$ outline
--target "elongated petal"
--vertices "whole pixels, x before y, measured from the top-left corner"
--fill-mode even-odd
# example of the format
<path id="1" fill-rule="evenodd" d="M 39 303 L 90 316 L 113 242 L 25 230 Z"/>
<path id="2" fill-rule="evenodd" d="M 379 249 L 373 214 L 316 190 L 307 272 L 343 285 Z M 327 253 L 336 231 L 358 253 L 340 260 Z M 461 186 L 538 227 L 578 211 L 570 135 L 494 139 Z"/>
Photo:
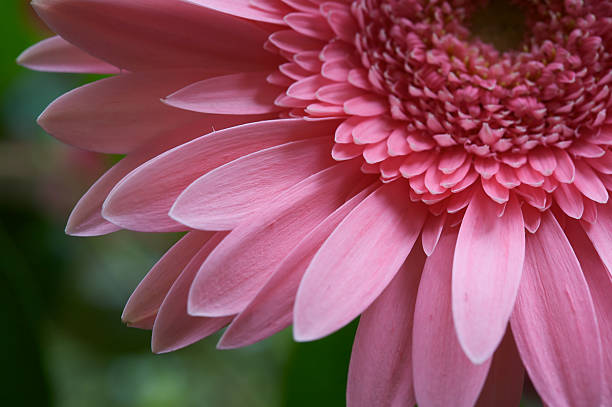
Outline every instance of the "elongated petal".
<path id="1" fill-rule="evenodd" d="M 244 73 L 221 76 L 203 80 L 192 84 L 168 96 L 163 102 L 175 107 L 196 112 L 223 114 L 259 114 L 275 112 L 283 109 L 275 105 L 274 101 L 281 93 L 283 89 L 267 82 L 268 72 L 262 73 Z"/>
<path id="2" fill-rule="evenodd" d="M 503 337 L 513 307 L 520 282 L 524 258 L 525 236 L 522 213 L 516 197 L 512 195 L 503 215 L 498 218 L 496 205 L 479 190 L 472 199 L 461 224 L 454 256 L 452 285 L 453 315 L 459 341 L 467 356 L 475 363 L 481 363 L 490 358 Z"/>
<path id="3" fill-rule="evenodd" d="M 592 242 L 600 257 L 610 273 L 612 274 L 612 204 L 608 204 L 604 205 L 598 205 L 597 216 L 597 221 L 593 223 L 583 223 L 584 229 Z"/>
<path id="4" fill-rule="evenodd" d="M 179 128 L 174 131 L 164 134 L 153 140 L 142 148 L 131 153 L 110 169 L 101 177 L 96 182 L 81 198 L 70 215 L 66 228 L 66 233 L 75 236 L 96 236 L 113 232 L 121 228 L 102 217 L 103 204 L 110 192 L 117 183 L 133 170 L 148 160 L 167 150 L 192 139 L 200 135 L 208 125 L 208 120 L 204 118 L 204 122 L 198 122 Z M 177 224 L 175 230 L 179 231 L 187 229 L 182 225 Z"/>
<path id="5" fill-rule="evenodd" d="M 291 142 L 254 153 L 231 162 L 208 173 L 191 184 L 177 199 L 170 211 L 170 216 L 177 221 L 194 229 L 215 230 L 230 230 L 256 213 L 266 208 L 278 194 L 326 167 L 333 165 L 333 161 L 329 155 L 332 146 L 327 136 L 315 139 Z"/>
<path id="6" fill-rule="evenodd" d="M 599 257 L 592 244 L 577 222 L 569 222 L 566 226 L 565 232 L 573 248 L 580 263 L 588 285 L 593 301 L 602 343 L 604 368 L 604 381 L 602 399 L 602 406 L 612 405 L 612 352 L 608 351 L 612 348 L 612 316 L 610 312 L 612 309 L 612 276 Z"/>
<path id="7" fill-rule="evenodd" d="M 91 56 L 85 52 L 58 36 L 56 36 L 41 41 L 25 50 L 17 59 L 17 63 L 30 69 L 49 72 L 87 73 L 102 74 L 118 74 L 120 69 L 110 64 Z"/>
<path id="8" fill-rule="evenodd" d="M 219 348 L 234 348 L 248 345 L 265 338 L 289 326 L 292 320 L 295 297 L 301 280 L 310 262 L 322 244 L 338 225 L 374 188 L 376 183 L 357 194 L 330 215 L 306 236 L 279 265 L 270 278 L 249 304 L 234 320 L 225 332 L 218 345 Z"/>
<path id="9" fill-rule="evenodd" d="M 185 0 L 185 1 L 215 10 L 227 14 L 252 20 L 285 25 L 283 18 L 287 11 L 292 10 L 287 7 L 286 9 L 280 8 L 278 13 L 272 12 L 268 12 L 252 6 L 248 0 Z"/>
<path id="10" fill-rule="evenodd" d="M 235 314 L 243 310 L 268 280 L 276 265 L 285 258 L 298 243 L 300 239 L 312 230 L 343 203 L 355 184 L 361 177 L 356 163 L 343 163 L 324 170 L 308 178 L 274 198 L 269 204 L 268 209 L 259 213 L 249 221 L 239 225 L 215 250 L 201 267 L 189 293 L 189 311 L 191 315 L 220 316 Z"/>
<path id="11" fill-rule="evenodd" d="M 324 243 L 313 259 L 299 287 L 294 310 L 294 337 L 301 341 L 318 339 L 331 333 L 348 323 L 367 308 L 385 288 L 392 279 L 407 256 L 420 232 L 426 216 L 426 209 L 420 204 L 412 203 L 408 195 L 408 186 L 401 180 L 382 186 L 360 203 L 342 222 Z"/>
<path id="12" fill-rule="evenodd" d="M 523 362 L 538 393 L 546 404 L 554 406 L 598 406 L 601 400 L 602 372 L 602 354 L 600 338 L 593 303 L 579 263 L 563 231 L 551 213 L 545 211 L 538 232 L 527 235 L 525 265 L 516 305 L 511 320 L 512 330 Z"/>
<path id="13" fill-rule="evenodd" d="M 151 269 L 132 294 L 126 305 L 122 315 L 122 320 L 129 325 L 133 325 L 139 321 L 155 315 L 171 287 L 186 266 L 212 236 L 213 232 L 204 232 L 194 231 L 187 234 L 172 247 L 164 255 Z"/>
<path id="14" fill-rule="evenodd" d="M 423 248 L 425 252 L 428 257 L 434 251 L 446 220 L 446 213 L 438 216 L 429 215 L 424 225 L 421 239 Z"/>
<path id="15" fill-rule="evenodd" d="M 227 233 L 219 232 L 212 237 L 197 253 L 191 260 L 172 286 L 160 307 L 153 327 L 152 340 L 152 350 L 156 353 L 166 353 L 189 345 L 217 331 L 229 323 L 233 317 L 213 318 L 192 317 L 187 312 L 187 295 L 192 282 L 200 266 L 215 247 L 220 243 Z"/>
<path id="16" fill-rule="evenodd" d="M 349 370 L 347 390 L 347 407 L 391 406 L 413 406 L 416 401 L 414 396 L 411 353 L 412 349 L 412 334 L 414 309 L 419 281 L 425 259 L 425 255 L 420 247 L 416 246 L 408 257 L 405 263 L 389 285 L 372 305 L 362 314 L 353 346 Z"/>
<path id="17" fill-rule="evenodd" d="M 199 114 L 184 111 L 167 106 L 160 102 L 160 98 L 177 89 L 205 76 L 201 71 L 168 71 L 163 72 L 127 74 L 104 79 L 73 90 L 55 100 L 39 117 L 38 122 L 46 131 L 58 139 L 76 147 L 99 152 L 124 154 L 139 148 L 159 135 L 202 118 Z M 242 121 L 231 117 L 211 115 L 209 127 L 225 127 Z"/>
<path id="18" fill-rule="evenodd" d="M 443 406 L 470 407 L 474 405 L 485 382 L 490 364 L 490 360 L 478 365 L 473 364 L 466 356 L 458 341 L 453 324 L 451 305 L 451 273 L 453 258 L 457 237 L 457 230 L 445 228 L 434 251 L 426 260 L 420 283 L 415 307 L 412 355 L 415 393 L 418 405 L 427 406 Z"/>
<path id="19" fill-rule="evenodd" d="M 268 35 L 266 31 L 248 22 L 201 7 L 181 1 L 155 0 L 110 0 L 106 1 L 88 0 L 33 0 L 32 5 L 49 27 L 65 39 L 93 56 L 130 71 L 148 71 L 154 69 L 185 68 L 196 68 L 213 72 L 240 72 L 246 64 L 254 71 L 275 67 L 279 61 L 262 47 Z"/>
<path id="20" fill-rule="evenodd" d="M 489 372 L 485 384 L 477 402 L 475 407 L 514 407 L 519 406 L 522 396 L 525 371 L 509 327 L 502 341 L 494 354 Z"/>
<path id="21" fill-rule="evenodd" d="M 175 230 L 180 224 L 170 218 L 168 212 L 181 192 L 194 181 L 204 174 L 233 160 L 257 151 L 296 140 L 306 139 L 323 134 L 332 134 L 337 121 L 323 121 L 311 122 L 300 119 L 284 119 L 252 123 L 214 132 L 172 149 L 140 166 L 120 182 L 111 192 L 105 204 L 105 217 L 114 223 L 128 229 L 143 231 L 161 230 L 165 228 Z"/>

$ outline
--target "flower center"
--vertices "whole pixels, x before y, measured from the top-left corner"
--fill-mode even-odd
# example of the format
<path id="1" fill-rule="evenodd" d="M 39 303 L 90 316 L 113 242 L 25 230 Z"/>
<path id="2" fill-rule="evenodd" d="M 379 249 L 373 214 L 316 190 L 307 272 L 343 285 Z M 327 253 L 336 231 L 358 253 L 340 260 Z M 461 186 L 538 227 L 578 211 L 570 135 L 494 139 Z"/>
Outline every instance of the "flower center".
<path id="1" fill-rule="evenodd" d="M 288 60 L 268 80 L 286 89 L 276 100 L 286 116 L 327 117 L 342 119 L 335 131 L 332 158 L 345 161 L 362 156 L 362 172 L 379 175 L 383 183 L 402 178 L 409 180 L 411 199 L 427 203 L 432 214 L 461 214 L 476 189 L 481 188 L 492 200 L 503 205 L 515 196 L 520 200 L 529 230 L 537 230 L 540 212 L 557 205 L 569 216 L 594 221 L 596 212 L 595 203 L 606 203 L 612 186 L 612 117 L 607 114 L 612 108 L 612 0 L 312 0 L 293 2 L 296 12 L 285 17 L 290 29 L 272 33 L 268 46 Z"/>
<path id="2" fill-rule="evenodd" d="M 486 43 L 492 44 L 495 48 L 501 52 L 515 50 L 519 50 L 524 40 L 526 32 L 525 22 L 526 18 L 524 9 L 507 0 L 491 0 L 483 7 L 476 10 L 470 17 L 467 24 L 473 37 L 478 38 Z"/>
<path id="3" fill-rule="evenodd" d="M 509 3 L 503 0 L 474 2 L 462 0 L 443 1 L 355 0 L 352 5 L 352 12 L 360 26 L 355 41 L 363 65 L 369 72 L 369 80 L 378 94 L 389 95 L 393 119 L 409 122 L 409 131 L 425 131 L 443 147 L 463 145 L 468 152 L 481 156 L 497 156 L 503 152 L 524 153 L 538 146 L 557 146 L 565 149 L 578 136 L 581 129 L 592 129 L 600 125 L 605 117 L 605 101 L 609 88 L 596 82 L 610 70 L 610 56 L 605 52 L 600 36 L 592 28 L 596 17 L 583 7 L 581 1 L 521 2 Z M 529 36 L 521 34 L 522 9 L 528 12 Z M 522 43 L 522 51 L 512 49 Z"/>

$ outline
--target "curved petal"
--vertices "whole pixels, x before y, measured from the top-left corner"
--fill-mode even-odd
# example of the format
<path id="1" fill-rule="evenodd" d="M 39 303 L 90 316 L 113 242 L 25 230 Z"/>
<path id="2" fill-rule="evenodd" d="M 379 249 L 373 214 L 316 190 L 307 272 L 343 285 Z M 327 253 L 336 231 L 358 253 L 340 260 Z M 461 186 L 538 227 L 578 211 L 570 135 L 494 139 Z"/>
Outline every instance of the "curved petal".
<path id="1" fill-rule="evenodd" d="M 91 56 L 77 47 L 71 44 L 58 36 L 55 36 L 41 41 L 25 50 L 17 59 L 17 63 L 23 66 L 33 70 L 52 72 L 83 73 L 104 74 L 116 74 L 120 73 L 120 69 L 110 64 Z"/>
<path id="2" fill-rule="evenodd" d="M 294 336 L 298 341 L 314 340 L 330 334 L 348 323 L 366 309 L 384 289 L 392 279 L 410 252 L 420 232 L 426 217 L 426 210 L 423 205 L 411 202 L 408 193 L 409 189 L 403 180 L 383 185 L 361 202 L 340 224 L 325 242 L 314 257 L 305 274 L 298 290 L 294 311 Z"/>
<path id="3" fill-rule="evenodd" d="M 593 223 L 582 223 L 583 227 L 598 253 L 600 258 L 606 266 L 612 276 L 612 203 L 597 206 L 597 221 Z"/>
<path id="4" fill-rule="evenodd" d="M 310 176 L 335 163 L 328 154 L 332 147 L 329 138 L 323 137 L 315 139 L 296 141 L 262 150 L 240 158 L 224 165 L 208 173 L 192 183 L 177 199 L 169 213 L 172 218 L 181 223 L 195 229 L 210 230 L 227 230 L 232 229 L 258 212 L 268 207 L 270 203 L 278 194 Z"/>
<path id="5" fill-rule="evenodd" d="M 121 320 L 129 325 L 133 325 L 152 316 L 156 315 L 159 308 L 173 284 L 190 261 L 213 235 L 213 232 L 204 232 L 194 231 L 187 234 L 167 251 L 164 255 L 150 270 L 131 295 L 124 309 Z"/>
<path id="6" fill-rule="evenodd" d="M 413 250 L 400 270 L 384 291 L 361 316 L 353 347 L 349 369 L 347 389 L 347 407 L 391 406 L 413 406 L 416 402 L 414 394 L 411 353 L 412 349 L 412 334 L 414 310 L 419 282 L 425 259 L 423 251 L 417 246 Z"/>
<path id="7" fill-rule="evenodd" d="M 246 64 L 253 70 L 266 70 L 279 65 L 279 58 L 263 49 L 268 34 L 264 29 L 245 21 L 201 7 L 181 1 L 155 0 L 109 0 L 105 1 L 91 0 L 33 0 L 32 6 L 51 29 L 82 50 L 115 66 L 132 71 L 143 71 L 176 68 L 196 68 L 213 72 L 241 72 Z"/>
<path id="8" fill-rule="evenodd" d="M 453 256 L 457 239 L 457 230 L 445 228 L 434 251 L 426 260 L 420 283 L 415 307 L 412 354 L 415 393 L 418 405 L 427 406 L 441 406 L 470 407 L 474 405 L 485 382 L 491 361 L 486 361 L 478 365 L 474 364 L 467 358 L 458 341 L 453 323 L 451 304 L 451 275 Z"/>
<path id="9" fill-rule="evenodd" d="M 268 73 L 242 73 L 215 77 L 197 82 L 177 91 L 166 98 L 164 102 L 171 106 L 186 110 L 205 113 L 226 114 L 260 114 L 276 112 L 284 109 L 274 104 L 276 98 L 282 93 L 283 89 L 267 82 Z"/>
<path id="10" fill-rule="evenodd" d="M 272 12 L 260 9 L 252 6 L 249 0 L 183 0 L 191 3 L 196 4 L 227 14 L 252 20 L 276 24 L 286 25 L 283 19 L 284 15 L 292 9 L 283 6 L 279 1 L 274 1 L 271 3 L 279 3 L 281 7 L 278 7 L 278 12 Z"/>
<path id="11" fill-rule="evenodd" d="M 519 406 L 522 397 L 525 371 L 521 361 L 510 329 L 508 328 L 506 333 L 495 353 L 493 357 L 487 379 L 475 407 L 514 407 Z"/>
<path id="12" fill-rule="evenodd" d="M 503 337 L 513 308 L 521 278 L 524 257 L 525 237 L 522 213 L 517 198 L 512 194 L 503 215 L 498 217 L 498 206 L 479 190 L 472 198 L 461 224 L 454 256 L 452 283 L 453 316 L 459 342 L 469 358 L 475 363 L 481 363 L 490 358 Z"/>
<path id="13" fill-rule="evenodd" d="M 176 350 L 189 345 L 217 331 L 227 325 L 234 317 L 212 318 L 191 317 L 187 312 L 187 294 L 191 284 L 200 266 L 211 252 L 223 239 L 228 233 L 220 232 L 214 235 L 198 252 L 192 259 L 173 284 L 160 307 L 153 327 L 152 338 L 152 352 L 157 353 L 164 353 Z"/>
<path id="14" fill-rule="evenodd" d="M 189 294 L 189 311 L 191 315 L 214 316 L 231 315 L 242 311 L 266 282 L 275 268 L 291 251 L 298 244 L 300 239 L 311 231 L 344 202 L 354 185 L 361 177 L 357 163 L 342 163 L 324 170 L 308 178 L 274 198 L 267 208 L 234 229 L 223 242 L 219 245 L 202 266 L 195 279 Z"/>
<path id="15" fill-rule="evenodd" d="M 427 220 L 424 225 L 421 237 L 423 249 L 426 255 L 429 256 L 434 251 L 438 241 L 443 228 L 446 221 L 446 212 L 441 215 L 435 216 L 431 214 L 428 216 Z"/>
<path id="16" fill-rule="evenodd" d="M 113 189 L 105 203 L 104 216 L 114 223 L 128 229 L 143 231 L 160 231 L 164 229 L 173 230 L 182 226 L 168 216 L 168 212 L 181 192 L 194 181 L 207 172 L 245 155 L 274 146 L 301 139 L 306 139 L 323 134 L 332 134 L 338 121 L 326 120 L 313 122 L 300 119 L 283 119 L 251 123 L 211 133 L 168 151 L 149 161 L 132 172 Z"/>
<path id="17" fill-rule="evenodd" d="M 113 232 L 121 228 L 102 217 L 103 204 L 114 186 L 133 170 L 147 161 L 163 152 L 198 136 L 208 129 L 209 121 L 205 119 L 200 123 L 194 123 L 163 135 L 148 143 L 145 147 L 131 153 L 110 169 L 101 177 L 96 182 L 81 198 L 70 215 L 66 228 L 66 234 L 77 236 L 95 236 Z M 177 224 L 173 228 L 165 227 L 163 231 L 182 231 L 186 229 L 183 225 Z M 157 226 L 152 224 L 150 229 L 155 230 Z"/>
<path id="18" fill-rule="evenodd" d="M 201 119 L 203 115 L 184 111 L 164 105 L 159 99 L 174 90 L 207 76 L 202 71 L 166 71 L 147 73 L 130 73 L 100 80 L 72 90 L 52 102 L 38 118 L 39 125 L 56 138 L 71 145 L 88 150 L 107 153 L 125 154 L 138 148 L 163 133 Z M 229 123 L 241 122 L 232 117 L 211 115 L 209 128 L 215 125 L 227 127 Z"/>
<path id="19" fill-rule="evenodd" d="M 290 325 L 292 320 L 295 297 L 301 280 L 310 262 L 320 247 L 337 226 L 374 188 L 375 184 L 363 190 L 346 202 L 330 215 L 306 236 L 279 265 L 270 278 L 249 304 L 234 320 L 225 332 L 219 343 L 218 348 L 227 349 L 249 345 L 276 333 Z"/>
<path id="20" fill-rule="evenodd" d="M 537 232 L 527 236 L 524 272 L 511 321 L 512 330 L 523 362 L 538 393 L 546 404 L 561 407 L 599 406 L 601 399 L 602 373 L 602 348 L 593 303 L 579 263 L 563 231 L 551 213 L 547 211 L 543 214 L 541 224 Z"/>
<path id="21" fill-rule="evenodd" d="M 565 232 L 581 265 L 584 274 L 593 300 L 602 343 L 604 368 L 604 382 L 602 400 L 601 406 L 605 406 L 612 405 L 612 352 L 608 351 L 612 348 L 612 315 L 610 312 L 612 309 L 612 275 L 602 262 L 590 241 L 577 222 L 568 222 L 566 226 Z"/>

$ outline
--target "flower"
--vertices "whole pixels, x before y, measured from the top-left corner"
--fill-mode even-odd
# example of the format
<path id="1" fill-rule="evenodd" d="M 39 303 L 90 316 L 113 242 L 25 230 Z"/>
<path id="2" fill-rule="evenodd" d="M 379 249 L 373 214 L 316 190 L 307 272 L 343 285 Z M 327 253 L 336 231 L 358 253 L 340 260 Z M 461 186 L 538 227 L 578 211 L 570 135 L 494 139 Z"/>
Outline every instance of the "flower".
<path id="1" fill-rule="evenodd" d="M 99 235 L 123 228 L 148 232 L 189 231 L 151 270 L 129 300 L 122 318 L 130 325 L 153 330 L 152 350 L 164 353 L 195 342 L 229 324 L 218 347 L 246 346 L 292 324 L 296 340 L 313 340 L 328 335 L 361 315 L 349 371 L 347 398 L 349 406 L 421 405 L 518 405 L 525 370 L 545 403 L 552 406 L 595 406 L 612 404 L 612 355 L 602 350 L 612 348 L 612 206 L 607 202 L 612 185 L 612 93 L 612 0 L 516 0 L 526 16 L 527 30 L 520 49 L 501 50 L 471 34 L 468 22 L 488 1 L 444 0 L 33 0 L 36 11 L 59 36 L 34 45 L 19 58 L 23 65 L 40 70 L 116 74 L 61 96 L 38 119 L 42 127 L 62 141 L 89 150 L 127 155 L 87 191 L 70 216 L 66 232 L 76 235 Z"/>

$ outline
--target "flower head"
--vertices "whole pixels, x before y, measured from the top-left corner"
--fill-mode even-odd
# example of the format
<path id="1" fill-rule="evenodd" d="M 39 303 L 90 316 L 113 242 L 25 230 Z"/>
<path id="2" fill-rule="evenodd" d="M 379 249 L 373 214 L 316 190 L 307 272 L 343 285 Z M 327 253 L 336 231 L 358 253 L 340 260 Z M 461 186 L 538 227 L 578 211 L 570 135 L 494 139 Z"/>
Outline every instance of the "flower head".
<path id="1" fill-rule="evenodd" d="M 71 214 L 66 231 L 78 235 L 99 235 L 123 228 L 148 232 L 189 231 L 153 268 L 131 297 L 123 316 L 129 325 L 153 329 L 153 349 L 161 353 L 183 347 L 230 324 L 218 346 L 226 348 L 249 345 L 293 324 L 297 340 L 312 340 L 330 334 L 362 314 L 349 370 L 348 405 L 496 405 L 519 402 L 525 368 L 543 400 L 550 405 L 593 406 L 611 403 L 612 357 L 601 350 L 612 345 L 612 208 L 608 202 L 612 179 L 612 2 L 608 0 L 515 0 L 511 4 L 525 15 L 525 30 L 518 48 L 501 49 L 474 34 L 470 22 L 490 1 L 390 0 L 34 0 L 36 11 L 60 35 L 32 47 L 21 56 L 21 63 L 34 69 L 117 74 L 62 96 L 41 115 L 40 124 L 60 140 L 95 151 L 128 154 L 89 190 Z"/>

